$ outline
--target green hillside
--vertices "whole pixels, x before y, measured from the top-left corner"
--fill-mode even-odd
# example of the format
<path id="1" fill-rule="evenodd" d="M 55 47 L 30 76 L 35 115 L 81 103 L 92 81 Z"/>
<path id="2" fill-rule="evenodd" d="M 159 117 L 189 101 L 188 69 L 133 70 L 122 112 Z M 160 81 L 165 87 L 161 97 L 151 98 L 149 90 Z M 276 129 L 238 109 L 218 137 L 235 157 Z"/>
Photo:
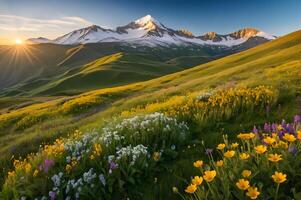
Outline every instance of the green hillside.
<path id="1" fill-rule="evenodd" d="M 4 96 L 28 96 L 51 95 L 63 95 L 78 94 L 87 91 L 104 88 L 123 85 L 148 80 L 185 69 L 200 64 L 231 54 L 238 50 L 203 47 L 175 47 L 171 48 L 163 47 L 154 48 L 146 47 L 133 47 L 116 43 L 103 43 L 101 44 L 88 44 L 75 46 L 71 46 L 48 44 L 43 44 L 19 46 L 0 46 L 0 71 L 1 69 L 0 82 L 1 94 Z M 95 70 L 85 71 L 85 67 L 92 65 Z M 115 57 L 117 53 L 122 53 L 122 56 Z"/>
<path id="2" fill-rule="evenodd" d="M 101 131 L 101 128 L 109 126 L 113 119 L 122 121 L 124 117 L 128 117 L 155 112 L 174 113 L 175 118 L 187 122 L 191 131 L 192 137 L 188 142 L 189 148 L 181 143 L 181 139 L 170 136 L 173 140 L 177 141 L 183 150 L 174 156 L 177 160 L 167 160 L 159 167 L 164 171 L 154 170 L 154 174 L 160 179 L 164 180 L 155 188 L 150 189 L 152 181 L 145 183 L 138 189 L 145 194 L 145 199 L 151 199 L 160 193 L 160 197 L 171 198 L 170 190 L 173 184 L 183 184 L 182 176 L 188 177 L 189 171 L 183 171 L 191 162 L 199 157 L 200 149 L 190 149 L 193 144 L 203 149 L 197 141 L 205 140 L 208 145 L 215 145 L 222 133 L 233 133 L 250 130 L 254 124 L 262 124 L 266 121 L 280 121 L 284 118 L 291 118 L 296 114 L 300 114 L 301 74 L 301 31 L 295 32 L 249 50 L 216 60 L 179 72 L 143 82 L 122 86 L 91 91 L 77 96 L 58 98 L 54 100 L 28 106 L 18 109 L 12 109 L 8 112 L 0 115 L 0 127 L 1 155 L 22 155 L 38 149 L 38 144 L 51 141 L 61 136 L 66 136 L 78 129 L 84 132 L 91 130 Z M 129 83 L 122 77 L 131 65 L 132 75 L 136 72 L 149 75 L 150 71 L 145 69 L 155 69 L 160 66 L 170 73 L 173 67 L 177 67 L 169 63 L 181 62 L 182 59 L 170 60 L 163 65 L 146 56 L 140 57 L 139 54 L 131 55 L 117 53 L 91 62 L 79 68 L 74 68 L 72 72 L 49 87 L 35 93 L 39 94 L 43 91 L 53 94 L 63 88 L 78 84 L 83 88 L 89 87 L 89 80 L 98 80 L 90 74 L 97 74 L 109 69 L 124 84 Z M 191 110 L 190 100 L 204 92 L 210 93 L 212 91 L 221 95 L 230 96 L 229 105 L 221 103 L 221 110 L 215 110 L 205 104 L 204 112 L 200 118 L 194 106 L 199 104 L 193 102 Z M 212 96 L 222 102 L 218 95 Z M 192 112 L 183 112 L 188 107 Z M 260 85 L 265 85 L 265 87 L 253 88 Z M 227 113 L 217 117 L 220 112 Z M 132 60 L 139 64 L 134 66 Z M 245 86 L 249 89 L 238 89 Z M 124 133 L 129 134 L 126 127 Z M 128 65 L 127 70 L 122 67 Z M 150 134 L 147 138 L 154 138 Z M 143 137 L 136 140 L 144 140 Z"/>

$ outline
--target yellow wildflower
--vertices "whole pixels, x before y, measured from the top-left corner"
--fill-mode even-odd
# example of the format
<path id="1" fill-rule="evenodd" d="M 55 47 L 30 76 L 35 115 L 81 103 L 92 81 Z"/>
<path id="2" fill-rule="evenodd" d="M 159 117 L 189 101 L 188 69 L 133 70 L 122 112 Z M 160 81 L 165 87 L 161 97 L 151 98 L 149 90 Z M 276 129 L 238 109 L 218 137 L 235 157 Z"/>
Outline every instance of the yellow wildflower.
<path id="1" fill-rule="evenodd" d="M 249 187 L 246 194 L 248 196 L 252 199 L 258 199 L 256 198 L 260 195 L 260 191 L 259 193 L 257 187 Z"/>
<path id="2" fill-rule="evenodd" d="M 250 187 L 249 182 L 248 180 L 243 179 L 239 179 L 237 183 L 236 181 L 236 186 L 241 190 L 246 190 Z"/>
<path id="3" fill-rule="evenodd" d="M 257 154 L 262 154 L 266 152 L 267 151 L 267 147 L 263 145 L 259 145 L 255 147 L 254 148 Z"/>
<path id="4" fill-rule="evenodd" d="M 243 140 L 247 140 L 251 139 L 255 137 L 255 134 L 253 133 L 241 133 L 236 137 Z"/>
<path id="5" fill-rule="evenodd" d="M 222 143 L 218 145 L 217 148 L 217 149 L 222 150 L 227 146 L 223 143 Z"/>
<path id="6" fill-rule="evenodd" d="M 94 160 L 95 158 L 94 154 L 93 153 L 92 156 L 91 154 L 89 158 L 91 159 L 89 160 Z"/>
<path id="7" fill-rule="evenodd" d="M 294 135 L 286 133 L 283 137 L 283 139 L 289 142 L 294 142 L 296 139 Z"/>
<path id="8" fill-rule="evenodd" d="M 185 192 L 193 194 L 191 193 L 193 193 L 197 190 L 197 186 L 193 184 L 192 184 L 188 186 L 187 187 L 185 190 Z"/>
<path id="9" fill-rule="evenodd" d="M 252 172 L 249 170 L 243 170 L 242 173 L 241 173 L 244 178 L 246 178 L 250 176 L 251 176 Z"/>
<path id="10" fill-rule="evenodd" d="M 282 155 L 276 154 L 277 153 L 273 154 L 269 154 L 268 160 L 272 162 L 277 162 L 281 160 L 282 160 Z"/>
<path id="11" fill-rule="evenodd" d="M 8 172 L 8 178 L 11 178 L 15 176 L 16 175 L 15 171 L 10 171 L 12 172 Z"/>
<path id="12" fill-rule="evenodd" d="M 155 152 L 154 151 L 153 156 L 154 161 L 158 161 L 160 159 L 161 155 L 161 153 L 159 152 Z"/>
<path id="13" fill-rule="evenodd" d="M 214 179 L 216 175 L 216 171 L 214 170 L 210 170 L 212 171 L 205 171 L 203 177 L 205 181 L 210 182 L 214 180 L 212 179 Z"/>
<path id="14" fill-rule="evenodd" d="M 65 169 L 68 173 L 72 170 L 72 166 L 69 164 L 67 164 L 65 168 Z"/>
<path id="15" fill-rule="evenodd" d="M 269 136 L 267 138 L 266 136 L 263 140 L 265 143 L 271 145 L 275 142 L 276 142 L 275 138 L 273 138 Z"/>
<path id="16" fill-rule="evenodd" d="M 280 131 L 280 130 L 284 130 L 283 129 L 282 125 L 278 125 L 277 129 Z"/>
<path id="17" fill-rule="evenodd" d="M 229 150 L 225 152 L 224 155 L 225 157 L 230 158 L 234 156 L 235 155 L 235 151 L 231 150 Z"/>
<path id="18" fill-rule="evenodd" d="M 216 166 L 221 167 L 224 165 L 224 161 L 222 160 L 220 160 L 216 162 Z"/>
<path id="19" fill-rule="evenodd" d="M 33 177 L 36 177 L 38 174 L 40 172 L 36 169 L 33 174 Z"/>
<path id="20" fill-rule="evenodd" d="M 203 166 L 203 161 L 201 160 L 197 160 L 199 161 L 196 161 L 193 163 L 194 167 L 199 168 Z"/>
<path id="21" fill-rule="evenodd" d="M 240 145 L 236 142 L 231 144 L 231 148 L 236 148 Z"/>
<path id="22" fill-rule="evenodd" d="M 246 160 L 251 156 L 249 154 L 245 153 L 241 153 L 239 156 L 241 160 Z"/>
<path id="23" fill-rule="evenodd" d="M 285 182 L 287 180 L 286 177 L 287 175 L 280 172 L 278 172 L 276 171 L 272 177 L 274 181 L 274 182 L 279 184 Z"/>
<path id="24" fill-rule="evenodd" d="M 31 165 L 30 163 L 26 163 L 25 166 L 25 171 L 26 173 L 30 173 L 31 171 L 32 166 Z"/>
<path id="25" fill-rule="evenodd" d="M 203 180 L 203 178 L 199 176 L 195 176 L 192 180 L 192 184 L 197 185 L 197 186 L 202 184 Z"/>

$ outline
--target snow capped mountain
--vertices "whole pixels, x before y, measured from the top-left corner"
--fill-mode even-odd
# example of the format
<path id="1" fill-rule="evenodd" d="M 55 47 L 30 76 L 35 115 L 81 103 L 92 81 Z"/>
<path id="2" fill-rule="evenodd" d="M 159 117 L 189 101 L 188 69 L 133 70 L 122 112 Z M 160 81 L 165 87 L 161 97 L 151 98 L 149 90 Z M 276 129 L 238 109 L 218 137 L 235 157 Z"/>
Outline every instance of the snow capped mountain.
<path id="1" fill-rule="evenodd" d="M 150 15 L 147 15 L 124 26 L 120 26 L 115 29 L 107 29 L 94 25 L 81 29 L 73 31 L 67 34 L 52 40 L 45 38 L 34 38 L 28 39 L 29 42 L 34 43 L 51 43 L 68 45 L 72 45 L 90 43 L 119 42 L 130 44 L 150 46 L 155 46 L 159 45 L 163 46 L 176 45 L 208 45 L 227 46 L 229 47 L 242 44 L 252 38 L 260 38 L 266 41 L 277 38 L 276 37 L 252 28 L 246 28 L 229 34 L 223 35 L 211 32 L 201 36 L 194 36 L 190 31 L 182 29 L 183 30 L 174 30 L 165 26 Z"/>

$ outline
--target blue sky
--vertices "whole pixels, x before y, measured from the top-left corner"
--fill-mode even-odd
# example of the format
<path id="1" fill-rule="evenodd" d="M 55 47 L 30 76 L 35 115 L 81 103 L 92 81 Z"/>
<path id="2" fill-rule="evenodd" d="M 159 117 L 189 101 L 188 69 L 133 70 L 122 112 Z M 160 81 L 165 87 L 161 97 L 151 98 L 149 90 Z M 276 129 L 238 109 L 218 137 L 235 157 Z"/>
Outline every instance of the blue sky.
<path id="1" fill-rule="evenodd" d="M 0 43 L 19 37 L 23 39 L 30 37 L 35 37 L 40 36 L 52 38 L 76 29 L 95 24 L 106 27 L 113 28 L 119 25 L 123 25 L 145 15 L 149 14 L 167 26 L 176 29 L 184 28 L 188 29 L 197 35 L 212 31 L 220 33 L 228 33 L 244 27 L 253 27 L 278 36 L 300 29 L 301 25 L 301 0 L 262 0 L 210 0 L 206 1 L 198 0 L 193 1 L 185 0 L 155 0 L 151 1 L 133 0 L 29 0 L 0 0 Z"/>

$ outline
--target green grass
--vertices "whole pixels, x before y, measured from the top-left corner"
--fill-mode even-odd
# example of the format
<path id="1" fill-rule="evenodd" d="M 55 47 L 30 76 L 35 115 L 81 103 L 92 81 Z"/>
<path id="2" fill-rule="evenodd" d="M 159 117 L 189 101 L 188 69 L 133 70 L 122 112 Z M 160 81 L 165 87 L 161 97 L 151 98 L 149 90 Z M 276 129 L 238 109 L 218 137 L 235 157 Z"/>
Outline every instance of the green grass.
<path id="1" fill-rule="evenodd" d="M 97 108 L 97 105 L 85 110 L 81 114 L 67 115 L 58 113 L 52 118 L 28 127 L 21 131 L 16 130 L 14 123 L 8 130 L 2 130 L 0 134 L 2 144 L 0 150 L 4 156 L 3 159 L 7 160 L 12 154 L 23 155 L 29 152 L 36 150 L 41 142 L 53 141 L 57 137 L 66 135 L 76 129 L 87 130 L 97 127 L 104 122 L 104 119 L 109 119 L 113 116 L 119 115 L 122 111 L 137 107 L 137 105 L 141 105 L 162 100 L 177 94 L 183 94 L 190 92 L 212 88 L 224 88 L 235 86 L 246 86 L 267 85 L 272 86 L 278 89 L 280 93 L 278 105 L 271 111 L 269 117 L 260 113 L 252 113 L 248 115 L 241 113 L 234 118 L 218 123 L 208 124 L 200 129 L 196 128 L 193 132 L 201 133 L 202 137 L 197 139 L 203 139 L 207 141 L 209 145 L 217 143 L 216 139 L 221 133 L 236 133 L 242 131 L 250 130 L 254 124 L 261 124 L 267 121 L 278 121 L 283 118 L 290 119 L 295 114 L 300 114 L 300 102 L 297 98 L 301 93 L 301 30 L 265 44 L 246 51 L 197 66 L 193 68 L 148 81 L 109 89 L 96 90 L 83 94 L 85 96 L 90 96 L 112 90 L 114 92 L 108 92 L 108 105 L 92 112 L 93 108 Z M 183 173 L 178 170 L 181 166 L 185 166 L 198 156 L 199 148 L 188 154 L 191 155 L 188 159 L 186 153 L 180 154 L 176 162 L 171 162 L 168 168 L 171 172 L 162 171 L 157 175 L 163 179 L 158 186 L 158 190 L 162 191 L 166 191 L 166 196 L 171 197 L 170 186 L 177 183 L 181 184 L 181 180 L 176 180 L 168 178 L 170 173 L 178 173 L 178 177 L 185 177 L 188 173 Z M 81 69 L 85 73 L 102 71 L 105 67 L 115 67 L 114 70 L 119 71 L 123 70 L 113 64 L 117 60 L 127 66 L 133 58 L 143 64 L 146 62 L 144 58 L 134 57 L 128 57 L 122 54 L 115 54 L 113 58 L 102 60 L 98 60 L 87 65 Z M 62 104 L 56 102 L 63 102 L 66 97 L 44 103 L 47 108 L 54 110 L 59 109 Z M 41 103 L 23 108 L 34 114 L 36 110 L 41 110 Z M 10 115 L 15 115 L 17 122 L 19 114 L 23 112 L 22 109 L 10 110 Z M 106 66 L 108 62 L 104 65 L 100 64 L 109 60 L 114 62 L 108 63 L 112 66 Z M 150 199 L 153 197 L 151 192 L 144 197 Z M 155 63 L 150 62 L 146 65 L 150 65 L 156 69 Z M 134 66 L 132 69 L 144 71 Z M 146 185 L 144 192 L 150 187 Z M 80 96 L 75 96 L 71 98 L 80 98 Z M 34 145 L 31 141 L 36 141 Z M 2 117 L 8 114 L 2 114 Z M 4 122 L 0 122 L 0 126 Z M 77 68 L 75 71 L 79 72 Z"/>

